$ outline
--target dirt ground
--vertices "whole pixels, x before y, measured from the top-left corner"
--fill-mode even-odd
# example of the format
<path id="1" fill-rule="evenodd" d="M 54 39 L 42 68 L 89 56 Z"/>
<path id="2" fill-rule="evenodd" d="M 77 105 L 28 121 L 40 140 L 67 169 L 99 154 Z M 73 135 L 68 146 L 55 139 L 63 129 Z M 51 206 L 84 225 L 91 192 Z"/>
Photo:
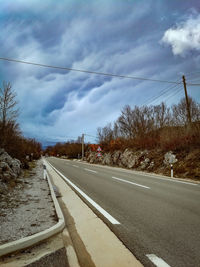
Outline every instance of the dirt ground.
<path id="1" fill-rule="evenodd" d="M 30 171 L 28 171 L 17 179 L 17 183 L 15 187 L 10 187 L 8 191 L 0 194 L 0 245 L 15 240 L 34 234 L 51 227 L 57 222 L 57 218 L 54 207 L 53 200 L 52 202 L 50 191 L 47 180 L 43 179 L 43 171 L 42 160 L 35 161 L 36 166 Z"/>

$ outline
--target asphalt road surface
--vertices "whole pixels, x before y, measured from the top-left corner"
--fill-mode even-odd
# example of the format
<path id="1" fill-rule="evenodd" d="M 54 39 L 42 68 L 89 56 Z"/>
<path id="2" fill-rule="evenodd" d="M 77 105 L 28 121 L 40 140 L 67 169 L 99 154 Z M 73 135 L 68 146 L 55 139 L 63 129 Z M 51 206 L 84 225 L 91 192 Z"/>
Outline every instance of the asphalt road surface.
<path id="1" fill-rule="evenodd" d="M 85 195 L 86 201 L 109 226 L 122 241 L 145 266 L 175 266 L 179 267 L 200 266 L 200 184 L 176 179 L 166 178 L 156 175 L 142 173 L 124 169 L 104 166 L 93 165 L 77 161 L 72 161 L 53 158 L 48 158 L 49 162 L 70 181 Z M 97 206 L 89 200 L 96 202 Z"/>

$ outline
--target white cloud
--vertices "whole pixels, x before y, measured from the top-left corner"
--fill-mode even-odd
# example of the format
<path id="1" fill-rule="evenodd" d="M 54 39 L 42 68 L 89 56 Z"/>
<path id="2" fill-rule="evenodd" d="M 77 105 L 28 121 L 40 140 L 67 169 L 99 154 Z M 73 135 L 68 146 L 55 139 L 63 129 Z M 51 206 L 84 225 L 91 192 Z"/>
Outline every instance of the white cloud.
<path id="1" fill-rule="evenodd" d="M 187 20 L 176 25 L 176 27 L 168 29 L 164 34 L 164 35 L 161 41 L 172 46 L 172 51 L 174 55 L 182 55 L 182 56 L 186 55 L 189 51 L 193 50 L 200 51 L 200 14 L 192 17 L 189 17 Z"/>

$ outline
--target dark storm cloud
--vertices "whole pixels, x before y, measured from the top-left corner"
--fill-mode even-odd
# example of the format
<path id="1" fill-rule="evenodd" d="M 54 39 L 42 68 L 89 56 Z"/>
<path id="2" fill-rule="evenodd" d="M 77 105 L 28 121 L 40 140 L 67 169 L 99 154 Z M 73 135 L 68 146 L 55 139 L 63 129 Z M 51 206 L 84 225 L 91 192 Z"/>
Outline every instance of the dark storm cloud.
<path id="1" fill-rule="evenodd" d="M 0 1 L 1 56 L 20 59 L 45 64 L 119 74 L 168 80 L 175 80 L 181 77 L 181 73 L 198 70 L 200 66 L 200 59 L 197 48 L 194 55 L 184 58 L 175 54 L 173 48 L 175 44 L 180 46 L 179 39 L 173 38 L 173 33 L 188 23 L 189 19 L 197 18 L 199 13 L 199 6 L 198 1 L 180 1 L 161 1 L 70 1 L 43 1 Z M 115 78 L 111 78 L 74 72 L 10 63 L 0 62 L 1 74 L 1 79 L 10 81 L 17 92 L 21 108 L 20 122 L 23 130 L 27 135 L 36 136 L 39 126 L 40 130 L 39 137 L 43 139 L 48 135 L 50 139 L 61 140 L 69 131 L 71 136 L 77 136 L 84 132 L 96 133 L 96 128 L 116 119 L 122 107 L 127 104 L 134 105 L 142 105 L 150 96 L 155 95 L 168 85 Z M 198 91 L 193 92 L 193 96 L 199 97 Z M 192 45 L 186 47 L 194 53 Z M 172 100 L 179 101 L 180 96 Z"/>

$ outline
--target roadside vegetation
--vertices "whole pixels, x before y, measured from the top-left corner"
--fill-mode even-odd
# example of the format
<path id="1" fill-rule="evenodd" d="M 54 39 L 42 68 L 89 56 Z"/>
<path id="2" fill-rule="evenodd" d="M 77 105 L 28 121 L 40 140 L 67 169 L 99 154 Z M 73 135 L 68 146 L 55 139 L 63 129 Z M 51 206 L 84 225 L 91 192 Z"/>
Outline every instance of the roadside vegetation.
<path id="1" fill-rule="evenodd" d="M 16 95 L 10 83 L 4 82 L 0 89 L 0 144 L 0 148 L 3 148 L 11 157 L 16 158 L 21 161 L 23 167 L 28 168 L 27 159 L 38 159 L 41 154 L 41 144 L 33 139 L 25 138 L 22 134 L 19 124 L 17 123 L 17 119 L 19 114 L 19 110 L 17 106 Z"/>
<path id="2" fill-rule="evenodd" d="M 72 141 L 74 140 L 64 143 L 58 143 L 54 146 L 49 146 L 45 149 L 44 154 L 48 155 L 49 156 L 56 156 L 70 158 L 80 158 L 82 153 L 82 147 L 81 138 L 79 138 L 75 141 Z"/>
<path id="3" fill-rule="evenodd" d="M 151 171 L 163 174 L 170 175 L 170 167 L 165 164 L 164 158 L 167 152 L 172 151 L 170 152 L 176 155 L 177 161 L 174 165 L 174 172 L 176 177 L 186 177 L 200 180 L 200 103 L 189 97 L 189 105 L 191 117 L 191 123 L 188 119 L 188 115 L 184 98 L 176 105 L 167 108 L 165 102 L 155 106 L 144 106 L 140 107 L 136 106 L 133 108 L 126 106 L 122 109 L 121 113 L 117 120 L 113 123 L 97 129 L 99 143 L 103 151 L 102 157 L 94 159 L 91 154 L 93 150 L 91 146 L 88 155 L 89 162 L 99 162 L 103 164 L 116 165 L 124 166 L 140 170 Z M 132 162 L 127 164 L 129 158 L 133 158 Z M 126 157 L 126 163 L 124 159 Z"/>
<path id="4" fill-rule="evenodd" d="M 128 105 L 123 108 L 119 117 L 113 124 L 109 124 L 104 127 L 97 129 L 99 143 L 105 151 L 110 151 L 129 148 L 136 149 L 153 149 L 158 148 L 164 151 L 173 150 L 187 150 L 193 148 L 199 148 L 200 144 L 200 104 L 191 98 L 189 98 L 189 101 L 191 113 L 191 123 L 188 122 L 186 105 L 185 102 L 184 97 L 177 105 L 173 105 L 170 109 L 164 102 L 159 105 L 153 106 L 144 106 L 140 107 L 136 106 L 132 108 Z"/>

